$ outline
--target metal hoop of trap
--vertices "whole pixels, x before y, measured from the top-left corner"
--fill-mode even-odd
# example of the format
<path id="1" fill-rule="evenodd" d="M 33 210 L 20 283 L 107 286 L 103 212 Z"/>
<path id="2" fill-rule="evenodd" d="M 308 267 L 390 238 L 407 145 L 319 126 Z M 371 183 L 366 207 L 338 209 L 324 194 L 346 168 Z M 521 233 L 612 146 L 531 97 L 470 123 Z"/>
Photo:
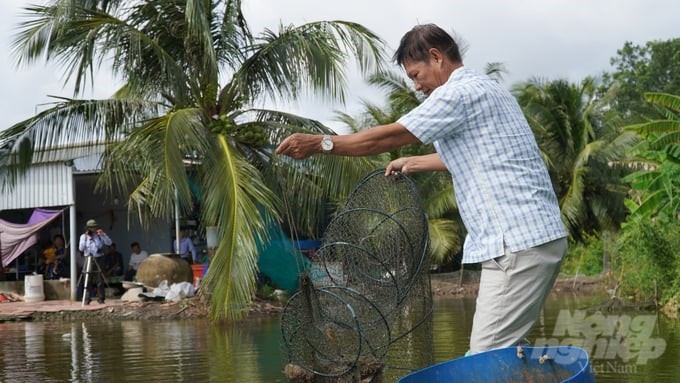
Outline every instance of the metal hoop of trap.
<path id="1" fill-rule="evenodd" d="M 412 180 L 407 176 L 385 177 L 384 170 L 379 169 L 364 177 L 349 196 L 345 205 L 328 225 L 309 271 L 301 277 L 302 287 L 288 301 L 283 311 L 281 323 L 283 341 L 291 363 L 322 377 L 340 377 L 357 371 L 359 364 L 381 365 L 391 345 L 429 320 L 432 308 L 432 301 L 427 266 L 429 262 L 427 220 L 420 197 Z M 399 316 L 406 312 L 417 312 L 415 320 L 399 321 Z"/>

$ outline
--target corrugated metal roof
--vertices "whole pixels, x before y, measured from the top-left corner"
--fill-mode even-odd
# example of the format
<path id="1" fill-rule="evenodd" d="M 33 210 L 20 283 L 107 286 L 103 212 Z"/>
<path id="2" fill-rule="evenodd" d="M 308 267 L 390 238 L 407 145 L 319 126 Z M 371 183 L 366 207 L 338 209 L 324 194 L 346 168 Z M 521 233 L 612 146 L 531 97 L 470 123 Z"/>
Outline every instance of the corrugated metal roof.
<path id="1" fill-rule="evenodd" d="M 62 206 L 74 204 L 73 180 L 72 175 L 72 166 L 66 165 L 63 161 L 43 164 L 35 164 L 30 167 L 26 174 L 21 177 L 13 189 L 3 191 L 0 200 L 0 210 L 8 210 L 41 207 Z"/>
<path id="2" fill-rule="evenodd" d="M 36 149 L 33 156 L 32 161 L 34 164 L 39 163 L 46 163 L 73 160 L 79 158 L 87 157 L 97 155 L 101 155 L 105 149 L 105 144 L 89 143 L 84 143 L 82 144 L 76 144 L 65 146 L 51 147 L 48 149 Z"/>
<path id="3" fill-rule="evenodd" d="M 74 174 L 94 173 L 98 173 L 102 171 L 102 153 L 98 153 L 89 156 L 77 158 L 74 159 Z"/>

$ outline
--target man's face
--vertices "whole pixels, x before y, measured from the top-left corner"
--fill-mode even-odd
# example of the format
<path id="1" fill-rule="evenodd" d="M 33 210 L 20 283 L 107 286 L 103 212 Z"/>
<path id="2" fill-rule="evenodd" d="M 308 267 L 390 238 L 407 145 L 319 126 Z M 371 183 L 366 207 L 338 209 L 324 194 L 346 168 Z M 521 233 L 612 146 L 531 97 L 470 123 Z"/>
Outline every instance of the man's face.
<path id="1" fill-rule="evenodd" d="M 132 248 L 132 252 L 135 254 L 139 254 L 140 252 L 140 247 L 138 246 L 133 246 Z"/>
<path id="2" fill-rule="evenodd" d="M 448 79 L 444 75 L 440 64 L 441 62 L 430 57 L 427 61 L 404 61 L 403 65 L 407 75 L 414 83 L 416 91 L 422 91 L 427 97 L 431 94 L 433 90 L 443 84 Z"/>

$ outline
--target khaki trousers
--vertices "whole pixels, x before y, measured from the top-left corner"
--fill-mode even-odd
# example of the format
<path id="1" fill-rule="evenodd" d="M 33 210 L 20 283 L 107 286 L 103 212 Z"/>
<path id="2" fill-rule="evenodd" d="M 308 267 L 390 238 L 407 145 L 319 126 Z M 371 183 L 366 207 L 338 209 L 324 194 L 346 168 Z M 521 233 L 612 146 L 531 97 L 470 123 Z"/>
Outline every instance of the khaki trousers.
<path id="1" fill-rule="evenodd" d="M 557 277 L 562 259 L 567 250 L 567 238 L 561 238 L 536 247 L 512 253 L 506 250 L 503 256 L 483 262 L 479 289 L 470 342 L 470 353 L 476 353 L 497 348 L 510 347 L 519 343 L 528 333 L 536 322 L 542 307 Z"/>

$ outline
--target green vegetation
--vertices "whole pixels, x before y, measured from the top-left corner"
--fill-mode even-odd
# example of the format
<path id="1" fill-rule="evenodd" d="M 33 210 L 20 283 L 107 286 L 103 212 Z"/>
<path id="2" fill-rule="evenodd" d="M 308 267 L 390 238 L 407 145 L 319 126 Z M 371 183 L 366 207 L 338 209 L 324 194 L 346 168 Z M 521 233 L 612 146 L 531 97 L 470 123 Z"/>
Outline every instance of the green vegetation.
<path id="1" fill-rule="evenodd" d="M 592 235 L 586 235 L 581 242 L 570 243 L 567 254 L 564 259 L 560 272 L 569 275 L 585 275 L 589 276 L 601 274 L 603 270 L 603 257 L 605 245 L 603 239 Z"/>
<path id="2" fill-rule="evenodd" d="M 67 137 L 86 146 L 105 145 L 104 170 L 98 187 L 128 197 L 129 212 L 143 221 L 150 217 L 173 218 L 176 198 L 182 211 L 187 213 L 194 203 L 190 183 L 200 186 L 201 224 L 219 227 L 220 246 L 203 283 L 208 288 L 215 317 L 236 318 L 256 294 L 256 238 L 265 238 L 268 220 L 285 220 L 296 236 L 319 237 L 320 201 L 339 202 L 365 173 L 400 156 L 432 153 L 431 145 L 413 145 L 370 159 L 315 156 L 301 163 L 273 156 L 272 148 L 291 132 L 333 133 L 328 127 L 311 119 L 261 107 L 268 101 L 289 101 L 308 91 L 329 99 L 344 99 L 344 69 L 351 60 L 386 94 L 386 106 L 364 103 L 365 112 L 357 118 L 339 112 L 337 118 L 355 131 L 398 119 L 423 101 L 401 73 L 384 72 L 383 41 L 364 26 L 344 21 L 323 21 L 252 33 L 241 11 L 241 1 L 169 0 L 124 1 L 54 0 L 47 5 L 27 6 L 27 19 L 20 25 L 13 51 L 19 65 L 27 65 L 44 58 L 62 64 L 67 79 L 74 80 L 74 98 L 57 98 L 51 107 L 0 132 L 0 185 L 10 185 L 49 147 L 65 146 Z M 603 271 L 603 256 L 610 261 L 608 276 L 619 295 L 643 301 L 680 299 L 680 38 L 637 46 L 627 42 L 612 60 L 614 72 L 604 74 L 602 81 L 530 80 L 512 88 L 534 132 L 556 192 L 572 244 L 562 270 L 570 274 L 597 274 Z M 428 215 L 434 264 L 442 265 L 461 251 L 465 231 L 458 214 L 448 173 L 416 175 Z M 77 98 L 100 65 L 107 65 L 124 84 L 109 100 L 86 100 Z M 485 70 L 500 82 L 504 71 L 502 63 L 491 63 Z M 264 285 L 260 294 L 269 297 L 273 290 Z"/>
<path id="3" fill-rule="evenodd" d="M 631 163 L 640 170 L 628 176 L 626 180 L 630 182 L 633 188 L 633 197 L 627 202 L 634 220 L 640 217 L 658 217 L 669 222 L 675 222 L 679 218 L 680 206 L 680 97 L 668 94 L 650 93 L 645 96 L 667 118 L 652 120 L 644 123 L 628 126 L 627 130 L 635 131 L 646 139 L 638 145 L 632 153 Z"/>
<path id="4" fill-rule="evenodd" d="M 680 97 L 667 94 L 650 93 L 646 95 L 647 100 L 657 107 L 657 113 L 667 117 L 663 119 L 655 119 L 625 128 L 640 134 L 644 139 L 631 153 L 628 163 L 638 170 L 625 178 L 633 186 L 626 203 L 631 212 L 626 223 L 623 227 L 622 235 L 618 243 L 617 256 L 613 259 L 615 283 L 620 284 L 622 294 L 638 300 L 659 300 L 663 303 L 680 297 Z"/>
<path id="5" fill-rule="evenodd" d="M 241 1 L 169 0 L 126 1 L 53 0 L 47 5 L 28 6 L 14 43 L 14 55 L 22 66 L 45 58 L 63 65 L 66 77 L 74 80 L 76 97 L 99 65 L 107 65 L 125 85 L 109 100 L 57 99 L 52 107 L 0 133 L 2 184 L 14 182 L 43 148 L 65 146 L 67 138 L 85 146 L 105 144 L 104 171 L 98 186 L 128 197 L 131 216 L 172 219 L 176 198 L 183 212 L 188 213 L 193 206 L 189 177 L 200 187 L 201 224 L 218 228 L 220 243 L 205 279 L 216 318 L 237 318 L 255 294 L 256 237 L 265 238 L 268 219 L 288 218 L 301 236 L 317 234 L 319 201 L 348 191 L 373 165 L 367 160 L 316 156 L 305 163 L 286 161 L 272 154 L 274 146 L 293 131 L 332 133 L 330 129 L 316 121 L 281 111 L 261 108 L 265 101 L 292 100 L 304 92 L 313 92 L 328 99 L 344 99 L 345 67 L 352 60 L 365 75 L 379 69 L 383 60 L 383 41 L 360 24 L 342 21 L 319 21 L 298 26 L 281 25 L 278 31 L 266 30 L 257 36 L 251 32 L 241 10 Z"/>
<path id="6" fill-rule="evenodd" d="M 656 115 L 656 109 L 645 101 L 644 96 L 645 92 L 654 92 L 680 95 L 680 37 L 665 41 L 650 41 L 643 45 L 636 45 L 631 42 L 627 42 L 610 61 L 615 71 L 604 75 L 602 91 L 607 92 L 612 86 L 616 88 L 616 97 L 612 103 L 613 108 L 629 122 L 639 122 L 644 120 L 645 116 Z"/>
<path id="7" fill-rule="evenodd" d="M 650 42 L 643 48 L 627 43 L 612 61 L 618 72 L 604 75 L 604 84 L 598 87 L 594 79 L 586 79 L 578 85 L 563 81 L 549 81 L 533 80 L 514 87 L 514 91 L 533 129 L 554 183 L 555 189 L 570 236 L 570 248 L 561 270 L 568 274 L 600 274 L 606 262 L 608 280 L 618 296 L 641 302 L 657 301 L 663 304 L 680 296 L 680 118 L 680 96 L 664 93 L 644 93 L 651 90 L 680 92 L 680 39 L 663 42 Z M 636 121 L 634 125 L 623 127 L 623 121 Z"/>
<path id="8" fill-rule="evenodd" d="M 617 243 L 616 254 L 612 259 L 612 272 L 610 276 L 612 285 L 618 286 L 618 295 L 638 301 L 645 302 L 658 300 L 663 303 L 680 293 L 680 232 L 676 221 L 674 225 L 660 220 L 645 219 L 635 220 L 625 225 L 623 232 Z"/>
<path id="9" fill-rule="evenodd" d="M 610 94 L 603 98 L 598 98 L 596 84 L 593 79 L 587 78 L 580 83 L 573 84 L 563 80 L 548 81 L 534 80 L 515 86 L 514 92 L 536 136 L 538 144 L 548 168 L 562 212 L 562 218 L 573 241 L 583 241 L 584 235 L 591 235 L 606 230 L 616 229 L 625 218 L 624 198 L 627 189 L 621 180 L 622 170 L 608 165 L 612 162 L 624 159 L 626 149 L 638 140 L 634 134 L 622 131 L 619 116 L 608 107 L 614 95 Z"/>

